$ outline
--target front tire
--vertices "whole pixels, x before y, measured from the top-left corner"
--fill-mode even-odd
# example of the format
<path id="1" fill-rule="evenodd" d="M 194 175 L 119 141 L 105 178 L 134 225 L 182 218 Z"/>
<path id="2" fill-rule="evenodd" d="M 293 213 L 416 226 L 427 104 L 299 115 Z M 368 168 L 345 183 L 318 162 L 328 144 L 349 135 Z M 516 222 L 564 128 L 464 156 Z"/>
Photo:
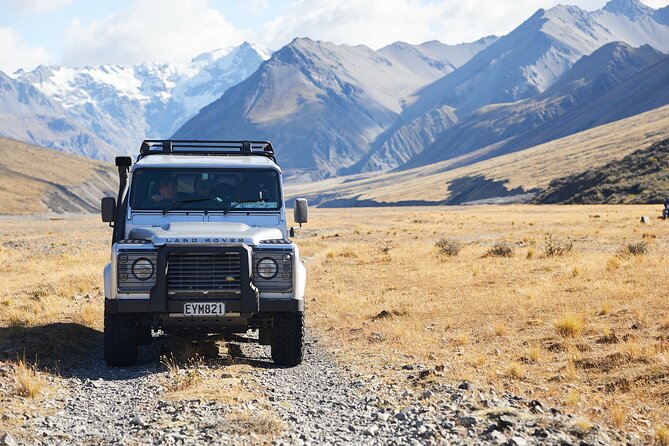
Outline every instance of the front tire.
<path id="1" fill-rule="evenodd" d="M 104 323 L 104 355 L 106 363 L 110 366 L 115 367 L 132 366 L 137 362 L 138 352 L 137 320 L 134 315 L 122 314 L 105 314 Z"/>
<path id="2" fill-rule="evenodd" d="M 279 366 L 288 367 L 292 367 L 298 365 L 302 362 L 304 350 L 304 312 L 290 312 L 288 313 L 275 313 L 273 316 L 273 325 L 271 333 L 271 355 L 274 363 Z"/>

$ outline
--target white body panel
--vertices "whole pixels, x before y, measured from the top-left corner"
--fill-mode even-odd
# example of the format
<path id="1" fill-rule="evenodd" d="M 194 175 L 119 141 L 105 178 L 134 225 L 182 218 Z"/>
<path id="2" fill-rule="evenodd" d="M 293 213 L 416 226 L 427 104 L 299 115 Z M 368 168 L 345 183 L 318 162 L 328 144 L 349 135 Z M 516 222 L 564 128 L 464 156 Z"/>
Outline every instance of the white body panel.
<path id="1" fill-rule="evenodd" d="M 226 214 L 222 212 L 212 212 L 175 210 L 164 214 L 160 211 L 134 211 L 129 207 L 127 211 L 124 238 L 145 240 L 151 242 L 145 244 L 117 243 L 112 247 L 111 260 L 104 268 L 105 294 L 106 299 L 149 299 L 149 294 L 118 294 L 117 289 L 116 257 L 119 249 L 137 249 L 141 250 L 154 249 L 164 245 L 188 245 L 206 246 L 212 244 L 243 244 L 255 248 L 284 248 L 293 252 L 293 285 L 291 293 L 260 293 L 260 299 L 283 298 L 303 299 L 306 282 L 306 270 L 299 260 L 299 251 L 295 243 L 279 245 L 266 244 L 260 243 L 265 240 L 288 239 L 288 230 L 285 213 L 285 204 L 279 210 L 232 210 Z M 230 169 L 271 168 L 281 172 L 279 167 L 271 160 L 263 156 L 215 156 L 152 155 L 143 158 L 132 167 L 128 183 L 130 192 L 132 188 L 132 172 L 140 168 L 217 168 Z M 281 204 L 285 203 L 281 183 Z"/>

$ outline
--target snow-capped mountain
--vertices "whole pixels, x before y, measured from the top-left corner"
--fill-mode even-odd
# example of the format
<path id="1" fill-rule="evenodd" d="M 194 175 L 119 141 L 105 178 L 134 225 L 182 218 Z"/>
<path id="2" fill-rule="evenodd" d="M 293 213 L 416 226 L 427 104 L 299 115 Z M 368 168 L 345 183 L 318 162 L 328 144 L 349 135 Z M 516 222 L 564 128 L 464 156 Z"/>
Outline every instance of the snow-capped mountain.
<path id="1" fill-rule="evenodd" d="M 199 55 L 187 64 L 149 63 L 133 66 L 106 65 L 78 68 L 62 66 L 41 66 L 32 71 L 18 74 L 17 81 L 33 86 L 53 102 L 59 105 L 76 121 L 82 126 L 90 128 L 96 136 L 122 153 L 134 153 L 141 139 L 167 137 L 203 107 L 221 96 L 227 89 L 249 77 L 269 55 L 267 50 L 246 42 L 238 47 L 217 50 Z"/>
<path id="2" fill-rule="evenodd" d="M 275 143 L 283 166 L 291 170 L 294 176 L 306 173 L 301 179 L 313 179 L 334 175 L 340 169 L 352 165 L 369 151 L 371 142 L 395 123 L 402 110 L 414 100 L 413 93 L 422 86 L 433 81 L 460 64 L 491 42 L 493 38 L 458 47 L 453 60 L 448 60 L 449 46 L 436 42 L 414 47 L 408 44 L 398 43 L 377 52 L 363 45 L 349 46 L 316 41 L 306 38 L 298 38 L 279 50 L 247 80 L 229 90 L 218 100 L 205 108 L 175 133 L 176 138 L 248 138 L 250 134 L 258 138 L 269 138 Z"/>
<path id="3" fill-rule="evenodd" d="M 14 79 L 0 72 L 0 135 L 21 141 L 28 141 L 41 146 L 53 148 L 62 151 L 76 153 L 92 158 L 105 159 L 110 158 L 117 152 L 112 146 L 99 138 L 92 129 L 82 123 L 59 104 L 31 85 Z"/>

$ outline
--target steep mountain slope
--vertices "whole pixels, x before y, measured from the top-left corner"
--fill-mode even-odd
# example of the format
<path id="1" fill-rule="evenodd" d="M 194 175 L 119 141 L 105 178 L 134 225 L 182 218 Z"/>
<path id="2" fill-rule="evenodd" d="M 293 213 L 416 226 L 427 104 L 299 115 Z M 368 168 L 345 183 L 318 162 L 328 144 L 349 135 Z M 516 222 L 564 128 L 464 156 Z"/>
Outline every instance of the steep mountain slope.
<path id="1" fill-rule="evenodd" d="M 604 45 L 590 56 L 584 57 L 558 81 L 543 93 L 534 98 L 509 104 L 485 107 L 445 132 L 429 147 L 400 168 L 405 169 L 436 162 L 488 147 L 480 156 L 486 158 L 534 146 L 544 142 L 581 131 L 601 124 L 619 119 L 666 104 L 660 94 L 654 104 L 649 104 L 640 96 L 627 93 L 625 86 L 618 90 L 616 87 L 638 73 L 641 79 L 656 79 L 658 67 L 651 67 L 660 61 L 667 59 L 666 55 L 646 45 L 636 49 L 619 42 Z M 621 94 L 620 107 L 613 107 L 618 97 L 606 94 L 613 88 Z M 597 101 L 599 107 L 592 107 L 593 101 Z M 658 93 L 666 87 L 659 85 Z M 603 96 L 609 98 L 604 102 L 600 100 Z"/>
<path id="2" fill-rule="evenodd" d="M 108 65 L 78 68 L 58 66 L 41 66 L 30 72 L 21 73 L 17 80 L 32 85 L 54 102 L 62 106 L 70 116 L 84 127 L 92 129 L 97 137 L 113 147 L 119 152 L 133 151 L 138 142 L 148 137 L 160 138 L 168 136 L 201 108 L 221 96 L 229 87 L 238 83 L 249 76 L 268 56 L 266 50 L 244 42 L 240 47 L 214 51 L 197 56 L 190 64 L 180 65 L 161 63 L 152 63 L 129 67 Z"/>
<path id="3" fill-rule="evenodd" d="M 117 179 L 112 165 L 39 147 L 4 138 L 0 139 L 0 214 L 30 214 L 48 212 L 98 212 L 101 196 L 115 196 L 117 185 Z"/>
<path id="4" fill-rule="evenodd" d="M 536 197 L 537 203 L 598 204 L 604 203 L 619 204 L 663 203 L 665 198 L 669 195 L 669 138 L 652 145 L 651 147 L 636 151 L 620 160 L 613 161 L 596 169 L 592 169 L 552 181 L 547 189 Z"/>
<path id="5" fill-rule="evenodd" d="M 537 96 L 551 86 L 583 56 L 590 54 L 607 43 L 621 41 L 635 47 L 648 44 L 661 51 L 669 51 L 669 23 L 663 18 L 666 14 L 643 5 L 637 0 L 612 0 L 601 10 L 588 12 L 574 6 L 557 6 L 548 10 L 541 9 L 517 28 L 482 51 L 461 67 L 417 92 L 417 100 L 405 109 L 394 128 L 384 133 L 374 144 L 375 152 L 346 172 L 351 173 L 395 167 L 406 158 L 405 154 L 418 153 L 436 140 L 438 135 L 452 127 L 453 115 L 463 118 L 485 105 L 512 102 Z M 379 161 L 390 157 L 393 162 L 385 164 Z M 393 157 L 393 153 L 402 153 L 397 157 Z"/>
<path id="6" fill-rule="evenodd" d="M 396 42 L 378 50 L 382 55 L 395 64 L 403 65 L 416 71 L 425 71 L 421 75 L 427 79 L 440 77 L 453 71 L 464 64 L 481 51 L 497 40 L 497 36 L 488 36 L 474 42 L 455 45 L 448 45 L 435 40 L 416 45 L 412 45 L 404 42 Z"/>
<path id="7" fill-rule="evenodd" d="M 88 157 L 101 159 L 110 158 L 116 151 L 112 146 L 98 138 L 92 129 L 84 125 L 75 117 L 57 103 L 47 97 L 31 85 L 15 80 L 0 72 L 0 135 L 68 152 L 79 153 Z"/>
<path id="8" fill-rule="evenodd" d="M 338 45 L 302 38 L 295 40 L 278 51 L 247 80 L 227 91 L 220 99 L 204 109 L 175 133 L 175 138 L 250 138 L 271 138 L 277 148 L 282 164 L 295 175 L 304 179 L 320 178 L 334 175 L 339 169 L 352 165 L 368 152 L 371 142 L 394 123 L 404 107 L 413 100 L 412 92 L 441 75 L 441 70 L 435 69 L 437 44 L 426 45 L 432 49 L 431 57 L 399 57 L 397 48 L 385 50 L 391 53 L 395 62 L 363 45 L 354 46 Z M 459 55 L 459 59 L 453 62 L 441 60 L 443 67 L 454 64 L 466 56 Z"/>
<path id="9" fill-rule="evenodd" d="M 669 105 L 621 120 L 534 147 L 472 164 L 468 158 L 477 157 L 476 153 L 464 155 L 453 159 L 408 170 L 334 178 L 309 184 L 291 184 L 285 189 L 288 197 L 306 197 L 315 205 L 330 207 L 341 206 L 364 206 L 458 204 L 472 200 L 486 200 L 490 202 L 515 202 L 531 200 L 534 193 L 547 189 L 551 181 L 587 169 L 595 169 L 612 161 L 621 159 L 633 152 L 669 137 Z"/>

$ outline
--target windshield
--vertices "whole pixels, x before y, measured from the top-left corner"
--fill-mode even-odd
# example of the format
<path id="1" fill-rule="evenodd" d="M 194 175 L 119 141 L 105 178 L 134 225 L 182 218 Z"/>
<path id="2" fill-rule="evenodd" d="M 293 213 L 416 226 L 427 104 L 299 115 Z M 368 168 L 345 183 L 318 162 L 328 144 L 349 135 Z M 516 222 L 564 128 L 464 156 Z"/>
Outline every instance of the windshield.
<path id="1" fill-rule="evenodd" d="M 133 210 L 187 211 L 191 210 L 218 211 L 278 210 L 281 206 L 278 172 L 272 169 L 171 169 L 146 168 L 134 170 L 132 177 L 130 204 Z"/>

